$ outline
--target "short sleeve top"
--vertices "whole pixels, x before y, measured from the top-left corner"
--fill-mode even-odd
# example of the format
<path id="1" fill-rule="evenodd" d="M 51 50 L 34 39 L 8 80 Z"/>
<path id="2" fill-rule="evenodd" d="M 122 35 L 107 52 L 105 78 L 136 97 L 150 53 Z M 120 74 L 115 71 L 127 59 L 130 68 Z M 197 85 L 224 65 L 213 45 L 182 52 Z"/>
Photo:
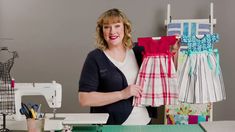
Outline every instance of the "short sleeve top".
<path id="1" fill-rule="evenodd" d="M 214 44 L 218 42 L 219 40 L 219 35 L 215 33 L 213 34 L 207 34 L 203 35 L 203 37 L 202 38 L 198 38 L 196 35 L 190 36 L 182 36 L 181 38 L 181 42 L 182 44 L 186 44 L 188 47 L 188 51 L 193 52 L 211 51 L 213 50 Z"/>
<path id="2" fill-rule="evenodd" d="M 170 52 L 170 46 L 174 45 L 175 44 L 177 39 L 176 40 L 176 36 L 163 36 L 158 40 L 159 39 L 154 39 L 151 37 L 142 38 L 138 38 L 138 42 L 139 46 L 143 46 L 144 48 L 144 54 L 152 54 L 165 53 Z"/>

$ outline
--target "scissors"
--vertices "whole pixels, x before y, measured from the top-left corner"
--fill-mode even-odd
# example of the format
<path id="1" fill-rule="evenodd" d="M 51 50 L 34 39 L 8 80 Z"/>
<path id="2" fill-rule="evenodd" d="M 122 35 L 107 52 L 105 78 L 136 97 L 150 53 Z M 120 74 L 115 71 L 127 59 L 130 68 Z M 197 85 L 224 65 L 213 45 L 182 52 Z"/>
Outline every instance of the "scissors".
<path id="1" fill-rule="evenodd" d="M 38 111 L 39 107 L 39 105 L 37 104 L 33 104 L 29 103 L 29 105 L 35 112 Z"/>
<path id="2" fill-rule="evenodd" d="M 32 117 L 32 114 L 30 110 L 26 104 L 22 103 L 21 102 L 21 107 L 20 112 L 21 114 L 26 116 L 27 119 Z"/>

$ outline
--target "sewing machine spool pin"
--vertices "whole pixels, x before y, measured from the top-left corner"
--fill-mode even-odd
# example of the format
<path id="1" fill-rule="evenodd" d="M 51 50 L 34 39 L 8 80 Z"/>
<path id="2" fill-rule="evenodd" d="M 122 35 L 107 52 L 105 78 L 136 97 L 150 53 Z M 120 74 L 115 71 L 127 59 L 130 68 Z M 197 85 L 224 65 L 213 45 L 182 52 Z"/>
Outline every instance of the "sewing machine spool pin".
<path id="1" fill-rule="evenodd" d="M 56 117 L 56 108 L 54 108 L 53 111 L 53 117 L 49 118 L 52 120 L 64 120 L 66 118 L 64 117 Z"/>

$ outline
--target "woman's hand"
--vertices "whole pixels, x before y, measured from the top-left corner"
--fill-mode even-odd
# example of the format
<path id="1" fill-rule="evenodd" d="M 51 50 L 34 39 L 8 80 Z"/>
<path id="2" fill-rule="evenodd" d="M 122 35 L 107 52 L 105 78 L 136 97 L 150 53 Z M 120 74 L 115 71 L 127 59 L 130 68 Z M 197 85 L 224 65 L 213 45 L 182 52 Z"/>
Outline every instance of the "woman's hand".
<path id="1" fill-rule="evenodd" d="M 140 97 L 142 90 L 140 86 L 136 85 L 129 85 L 129 86 L 122 90 L 121 93 L 123 99 L 127 99 L 133 96 L 138 97 Z"/>
<path id="2" fill-rule="evenodd" d="M 175 43 L 171 48 L 171 52 L 175 53 L 178 52 L 178 51 L 180 47 L 180 39 L 177 39 Z"/>

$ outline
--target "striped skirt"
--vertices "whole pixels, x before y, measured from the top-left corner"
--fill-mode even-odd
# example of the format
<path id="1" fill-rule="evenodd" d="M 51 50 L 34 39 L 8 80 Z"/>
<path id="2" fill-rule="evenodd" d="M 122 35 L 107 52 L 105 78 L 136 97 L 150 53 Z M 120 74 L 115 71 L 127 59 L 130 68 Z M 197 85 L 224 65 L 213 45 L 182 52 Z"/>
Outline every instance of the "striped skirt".
<path id="1" fill-rule="evenodd" d="M 226 98 L 223 79 L 221 70 L 219 66 L 219 58 L 218 60 L 214 53 L 196 53 L 188 56 L 183 63 L 180 69 L 178 81 L 179 81 L 178 86 L 180 91 L 179 94 L 179 101 L 189 103 L 207 103 L 220 101 Z"/>
<path id="2" fill-rule="evenodd" d="M 169 60 L 169 55 L 161 55 L 157 56 L 151 56 L 145 57 L 139 71 L 136 84 L 142 87 L 142 93 L 139 98 L 135 97 L 133 101 L 133 105 L 136 106 L 153 106 L 155 107 L 163 105 L 176 104 L 178 101 L 178 94 L 177 85 L 176 72 L 172 59 Z"/>

